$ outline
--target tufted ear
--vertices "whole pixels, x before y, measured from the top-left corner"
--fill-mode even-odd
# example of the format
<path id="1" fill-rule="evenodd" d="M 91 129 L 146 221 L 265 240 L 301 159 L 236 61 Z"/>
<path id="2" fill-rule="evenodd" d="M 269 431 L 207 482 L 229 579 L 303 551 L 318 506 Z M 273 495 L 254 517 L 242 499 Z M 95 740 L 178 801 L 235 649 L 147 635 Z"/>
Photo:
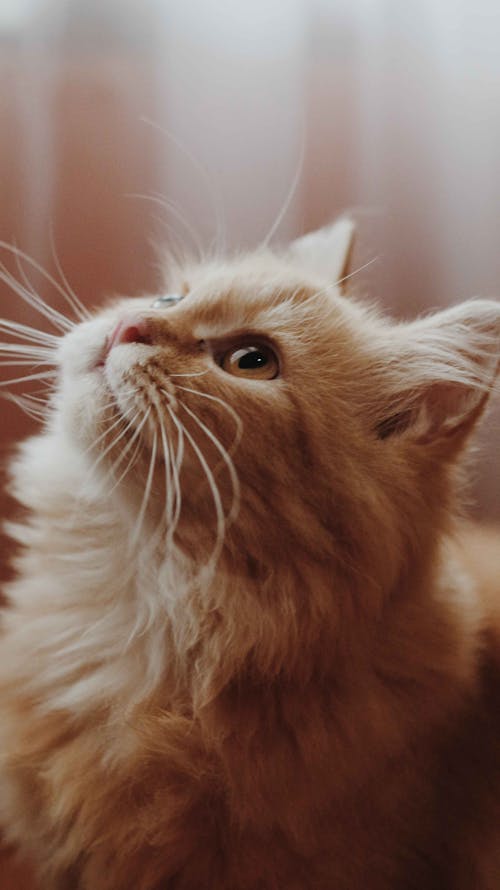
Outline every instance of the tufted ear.
<path id="1" fill-rule="evenodd" d="M 385 374 L 391 389 L 391 396 L 383 417 L 376 426 L 378 435 L 382 440 L 392 436 L 404 436 L 419 444 L 441 443 L 450 450 L 458 448 L 479 419 L 494 388 L 500 365 L 500 303 L 486 300 L 472 300 L 426 318 L 397 327 L 394 332 L 396 339 L 396 351 L 391 350 Z"/>
<path id="2" fill-rule="evenodd" d="M 291 243 L 289 250 L 294 260 L 306 270 L 324 278 L 331 283 L 340 282 L 347 272 L 355 231 L 355 224 L 352 218 L 343 215 L 332 224 L 301 237 Z"/>

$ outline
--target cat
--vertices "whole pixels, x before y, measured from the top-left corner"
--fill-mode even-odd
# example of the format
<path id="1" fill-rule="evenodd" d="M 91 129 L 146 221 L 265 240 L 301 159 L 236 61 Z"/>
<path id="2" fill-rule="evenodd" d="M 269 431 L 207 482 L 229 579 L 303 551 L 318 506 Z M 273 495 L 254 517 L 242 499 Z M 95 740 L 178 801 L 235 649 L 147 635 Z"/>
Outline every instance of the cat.
<path id="1" fill-rule="evenodd" d="M 16 579 L 7 586 L 0 641 L 0 823 L 6 838 L 35 863 L 42 890 L 436 890 L 496 890 L 500 885 L 500 558 L 490 579 L 477 540 L 469 545 L 461 504 L 471 436 L 495 387 L 500 359 L 500 303 L 476 299 L 410 322 L 396 322 L 342 293 L 354 230 L 352 220 L 344 218 L 277 251 L 266 248 L 227 259 L 171 267 L 165 294 L 115 301 L 40 348 L 58 372 L 42 432 L 22 444 L 11 470 L 11 489 L 25 512 L 8 529 L 17 546 Z"/>

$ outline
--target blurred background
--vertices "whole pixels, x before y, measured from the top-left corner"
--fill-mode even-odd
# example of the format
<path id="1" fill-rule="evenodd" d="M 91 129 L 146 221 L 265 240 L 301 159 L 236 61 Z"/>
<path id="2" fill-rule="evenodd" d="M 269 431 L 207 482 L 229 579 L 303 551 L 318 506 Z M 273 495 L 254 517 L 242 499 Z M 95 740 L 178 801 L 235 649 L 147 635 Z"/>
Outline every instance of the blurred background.
<path id="1" fill-rule="evenodd" d="M 202 250 L 224 241 L 228 248 L 251 246 L 272 231 L 277 242 L 323 224 L 345 209 L 354 210 L 360 227 L 353 265 L 362 269 L 351 281 L 353 292 L 377 299 L 390 311 L 404 318 L 476 295 L 500 297 L 500 4 L 495 0 L 151 0 L 0 0 L 0 240 L 23 250 L 60 282 L 62 272 L 86 305 L 97 305 L 109 294 L 138 294 L 158 288 L 161 248 Z M 487 520 L 500 519 L 499 411 L 485 425 L 475 485 L 476 514 Z M 64 310 L 63 296 L 31 262 L 16 263 L 11 251 L 3 244 L 0 261 L 20 280 L 31 284 L 51 305 Z M 13 442 L 37 425 L 14 405 L 0 401 L 2 463 Z M 44 320 L 0 280 L 0 316 L 46 328 Z M 0 886 L 23 890 L 29 879 L 0 859 Z"/>
<path id="2" fill-rule="evenodd" d="M 137 294 L 160 286 L 160 246 L 208 249 L 218 239 L 231 248 L 253 245 L 273 229 L 276 242 L 323 224 L 345 209 L 353 209 L 360 225 L 354 267 L 370 263 L 352 278 L 352 291 L 378 299 L 388 310 L 402 317 L 478 295 L 500 297 L 500 6 L 497 0 L 177 0 L 0 0 L 0 239 L 19 247 L 60 281 L 59 263 L 73 289 L 87 305 L 96 305 L 110 293 Z M 477 512 L 486 519 L 500 518 L 499 413 L 486 423 L 476 483 Z M 62 295 L 28 261 L 17 267 L 11 252 L 3 245 L 0 259 L 20 280 L 25 275 L 49 303 L 64 309 Z M 3 453 L 35 424 L 16 407 L 0 401 Z M 5 283 L 0 282 L 0 315 L 37 326 L 45 323 Z"/>

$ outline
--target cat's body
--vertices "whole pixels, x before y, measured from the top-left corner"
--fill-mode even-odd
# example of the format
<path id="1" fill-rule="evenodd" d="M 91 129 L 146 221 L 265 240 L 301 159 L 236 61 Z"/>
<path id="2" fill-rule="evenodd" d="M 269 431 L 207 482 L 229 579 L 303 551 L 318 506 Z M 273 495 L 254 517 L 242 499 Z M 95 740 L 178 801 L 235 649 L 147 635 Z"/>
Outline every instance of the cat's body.
<path id="1" fill-rule="evenodd" d="M 15 495 L 30 513 L 13 534 L 23 545 L 0 643 L 0 821 L 8 836 L 39 863 L 43 890 L 479 890 L 500 887 L 500 791 L 499 759 L 500 582 L 475 580 L 474 549 L 466 565 L 457 491 L 459 458 L 494 382 L 500 349 L 500 306 L 480 301 L 407 326 L 390 324 L 332 293 L 327 278 L 309 272 L 306 238 L 284 260 L 262 255 L 188 272 L 185 300 L 163 308 L 141 299 L 131 316 L 120 305 L 71 333 L 61 348 L 62 381 L 48 430 L 24 446 L 13 472 Z M 341 275 L 350 227 L 329 231 L 332 282 Z M 118 483 L 107 471 L 138 428 L 136 460 Z M 124 428 L 107 407 L 110 390 L 121 413 L 139 412 L 119 442 L 112 438 Z M 260 356 L 254 367 L 245 360 L 258 344 Z"/>

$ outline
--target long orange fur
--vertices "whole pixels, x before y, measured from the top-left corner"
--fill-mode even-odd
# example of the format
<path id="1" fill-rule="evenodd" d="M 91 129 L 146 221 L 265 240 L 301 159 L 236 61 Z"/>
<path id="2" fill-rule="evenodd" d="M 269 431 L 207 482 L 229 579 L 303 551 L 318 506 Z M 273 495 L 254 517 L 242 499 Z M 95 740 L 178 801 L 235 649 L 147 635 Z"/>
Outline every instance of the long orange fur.
<path id="1" fill-rule="evenodd" d="M 42 890 L 400 890 L 497 890 L 500 886 L 500 561 L 497 541 L 468 533 L 462 518 L 463 473 L 472 433 L 494 385 L 500 352 L 500 304 L 478 301 L 412 323 L 396 324 L 344 297 L 332 286 L 342 273 L 348 248 L 345 223 L 320 235 L 333 259 L 330 280 L 305 239 L 278 256 L 265 249 L 248 256 L 179 270 L 169 287 L 186 295 L 175 307 L 158 311 L 149 300 L 121 301 L 67 335 L 61 351 L 61 380 L 45 431 L 23 447 L 12 471 L 14 490 L 27 515 L 10 532 L 21 546 L 0 641 L 0 820 L 6 837 L 35 862 Z M 228 376 L 198 345 L 209 342 L 219 347 L 264 336 L 280 354 L 281 374 L 268 382 Z M 108 473 L 132 434 L 115 441 L 109 386 L 121 411 L 133 404 L 144 422 L 135 461 L 118 484 Z M 148 324 L 148 343 L 120 344 L 102 364 L 86 364 L 125 313 L 135 313 Z M 175 417 L 185 430 L 178 520 L 172 537 L 162 523 L 169 486 L 165 442 L 175 455 L 181 439 Z M 195 447 L 213 473 L 218 500 Z"/>

